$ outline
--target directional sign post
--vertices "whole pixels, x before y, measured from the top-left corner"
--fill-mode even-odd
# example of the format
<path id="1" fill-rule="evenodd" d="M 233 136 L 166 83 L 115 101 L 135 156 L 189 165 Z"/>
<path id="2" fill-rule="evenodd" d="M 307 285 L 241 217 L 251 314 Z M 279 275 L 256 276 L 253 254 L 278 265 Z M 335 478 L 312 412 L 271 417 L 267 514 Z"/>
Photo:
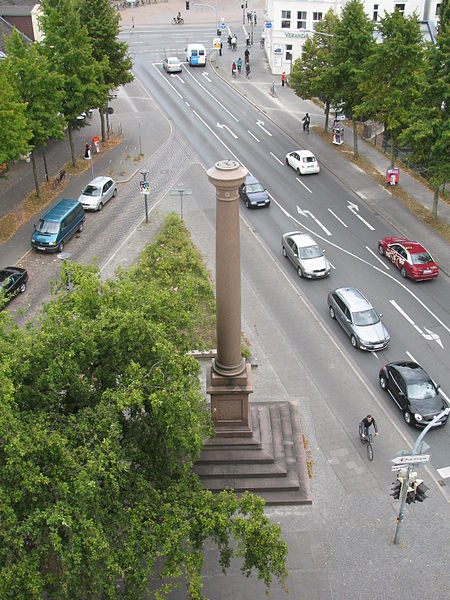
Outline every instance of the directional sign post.
<path id="1" fill-rule="evenodd" d="M 419 455 L 404 455 L 395 457 L 390 461 L 396 465 L 415 464 L 428 462 L 430 459 L 430 454 L 425 454 Z"/>
<path id="2" fill-rule="evenodd" d="M 180 197 L 180 204 L 181 202 L 180 211 L 180 216 L 182 221 L 183 219 L 183 197 L 187 195 L 192 195 L 192 189 L 179 188 L 177 189 L 172 189 L 170 192 L 170 196 L 176 196 Z"/>

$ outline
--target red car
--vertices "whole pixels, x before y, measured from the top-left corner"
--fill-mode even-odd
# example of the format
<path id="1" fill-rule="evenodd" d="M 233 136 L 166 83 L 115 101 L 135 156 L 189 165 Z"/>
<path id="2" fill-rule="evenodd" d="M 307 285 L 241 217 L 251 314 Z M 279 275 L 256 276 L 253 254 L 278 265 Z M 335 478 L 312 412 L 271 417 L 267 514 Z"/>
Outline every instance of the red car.
<path id="1" fill-rule="evenodd" d="M 378 251 L 381 256 L 385 255 L 395 265 L 399 268 L 402 277 L 407 277 L 416 280 L 424 280 L 436 278 L 439 272 L 438 266 L 425 248 L 419 243 L 400 237 L 387 237 L 380 240 L 378 247 Z"/>

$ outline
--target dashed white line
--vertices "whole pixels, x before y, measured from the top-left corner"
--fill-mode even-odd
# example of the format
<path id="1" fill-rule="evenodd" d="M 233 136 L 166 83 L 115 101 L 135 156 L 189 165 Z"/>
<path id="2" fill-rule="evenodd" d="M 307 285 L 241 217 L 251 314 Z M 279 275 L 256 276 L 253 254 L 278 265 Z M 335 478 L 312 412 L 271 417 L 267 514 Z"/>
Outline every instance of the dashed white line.
<path id="1" fill-rule="evenodd" d="M 270 151 L 270 155 L 282 165 L 284 166 L 284 163 L 276 156 L 271 152 Z"/>
<path id="2" fill-rule="evenodd" d="M 390 270 L 389 266 L 387 265 L 385 261 L 381 260 L 381 259 L 378 254 L 371 249 L 367 246 L 365 246 L 369 253 L 381 263 L 386 270 Z"/>
<path id="3" fill-rule="evenodd" d="M 248 132 L 259 144 L 260 142 L 260 141 L 249 129 Z"/>
<path id="4" fill-rule="evenodd" d="M 442 479 L 445 479 L 450 477 L 450 466 L 446 467 L 437 469 L 438 474 L 439 474 Z"/>
<path id="5" fill-rule="evenodd" d="M 312 192 L 297 176 L 296 179 L 308 192 L 312 194 Z"/>
<path id="6" fill-rule="evenodd" d="M 184 73 L 189 75 L 195 82 L 198 85 L 227 113 L 237 122 L 239 122 L 239 119 L 232 114 L 214 95 L 209 92 L 206 87 L 201 84 L 189 71 L 190 70 L 186 69 L 185 68 Z"/>
<path id="7" fill-rule="evenodd" d="M 328 208 L 328 210 L 342 225 L 346 228 L 348 228 L 348 225 L 341 219 L 336 215 L 332 209 Z"/>

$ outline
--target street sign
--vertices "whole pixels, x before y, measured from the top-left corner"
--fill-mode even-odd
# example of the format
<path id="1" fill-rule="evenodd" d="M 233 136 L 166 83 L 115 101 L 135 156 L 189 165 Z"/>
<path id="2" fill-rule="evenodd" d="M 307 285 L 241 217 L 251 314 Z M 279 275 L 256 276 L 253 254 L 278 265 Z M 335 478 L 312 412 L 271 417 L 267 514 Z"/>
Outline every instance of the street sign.
<path id="1" fill-rule="evenodd" d="M 224 30 L 226 29 L 226 25 L 225 23 L 221 23 L 221 29 Z"/>
<path id="2" fill-rule="evenodd" d="M 271 22 L 267 22 L 265 25 L 266 28 L 268 29 L 272 28 L 272 24 Z"/>
<path id="3" fill-rule="evenodd" d="M 413 455 L 397 456 L 390 460 L 396 465 L 400 465 L 420 463 L 424 463 L 430 460 L 430 454 L 424 454 L 420 455 Z"/>
<path id="4" fill-rule="evenodd" d="M 405 465 L 401 464 L 403 465 L 391 465 L 391 471 L 399 471 L 404 470 L 406 469 Z"/>
<path id="5" fill-rule="evenodd" d="M 150 184 L 149 181 L 140 181 L 140 193 L 143 194 L 149 194 L 149 188 Z"/>

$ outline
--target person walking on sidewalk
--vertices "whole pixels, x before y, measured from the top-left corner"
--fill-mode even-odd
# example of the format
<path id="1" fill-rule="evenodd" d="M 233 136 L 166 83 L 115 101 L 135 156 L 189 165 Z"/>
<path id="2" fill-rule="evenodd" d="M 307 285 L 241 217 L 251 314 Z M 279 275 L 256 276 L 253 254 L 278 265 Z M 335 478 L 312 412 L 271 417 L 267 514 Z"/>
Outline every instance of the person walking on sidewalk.
<path id="1" fill-rule="evenodd" d="M 254 10 L 253 13 L 253 18 L 254 24 L 256 27 L 257 23 L 257 19 L 256 10 Z"/>
<path id="2" fill-rule="evenodd" d="M 238 73 L 241 74 L 242 64 L 242 60 L 243 59 L 239 58 L 238 57 L 237 64 Z"/>
<path id="3" fill-rule="evenodd" d="M 237 68 L 236 63 L 237 62 L 233 61 L 232 66 L 232 77 L 236 78 L 236 70 Z"/>
<path id="4" fill-rule="evenodd" d="M 222 56 L 223 45 L 222 41 L 220 41 L 219 54 L 219 56 Z"/>
<path id="5" fill-rule="evenodd" d="M 249 78 L 250 74 L 250 67 L 249 63 L 246 63 L 246 75 L 247 79 Z"/>
<path id="6" fill-rule="evenodd" d="M 245 58 L 245 63 L 246 65 L 249 64 L 249 50 L 247 47 L 244 54 Z"/>
<path id="7" fill-rule="evenodd" d="M 233 35 L 231 42 L 232 50 L 235 51 L 236 51 L 237 45 L 237 39 L 236 35 Z"/>
<path id="8" fill-rule="evenodd" d="M 283 88 L 285 85 L 286 75 L 284 71 L 283 71 L 281 75 L 281 82 Z"/>

